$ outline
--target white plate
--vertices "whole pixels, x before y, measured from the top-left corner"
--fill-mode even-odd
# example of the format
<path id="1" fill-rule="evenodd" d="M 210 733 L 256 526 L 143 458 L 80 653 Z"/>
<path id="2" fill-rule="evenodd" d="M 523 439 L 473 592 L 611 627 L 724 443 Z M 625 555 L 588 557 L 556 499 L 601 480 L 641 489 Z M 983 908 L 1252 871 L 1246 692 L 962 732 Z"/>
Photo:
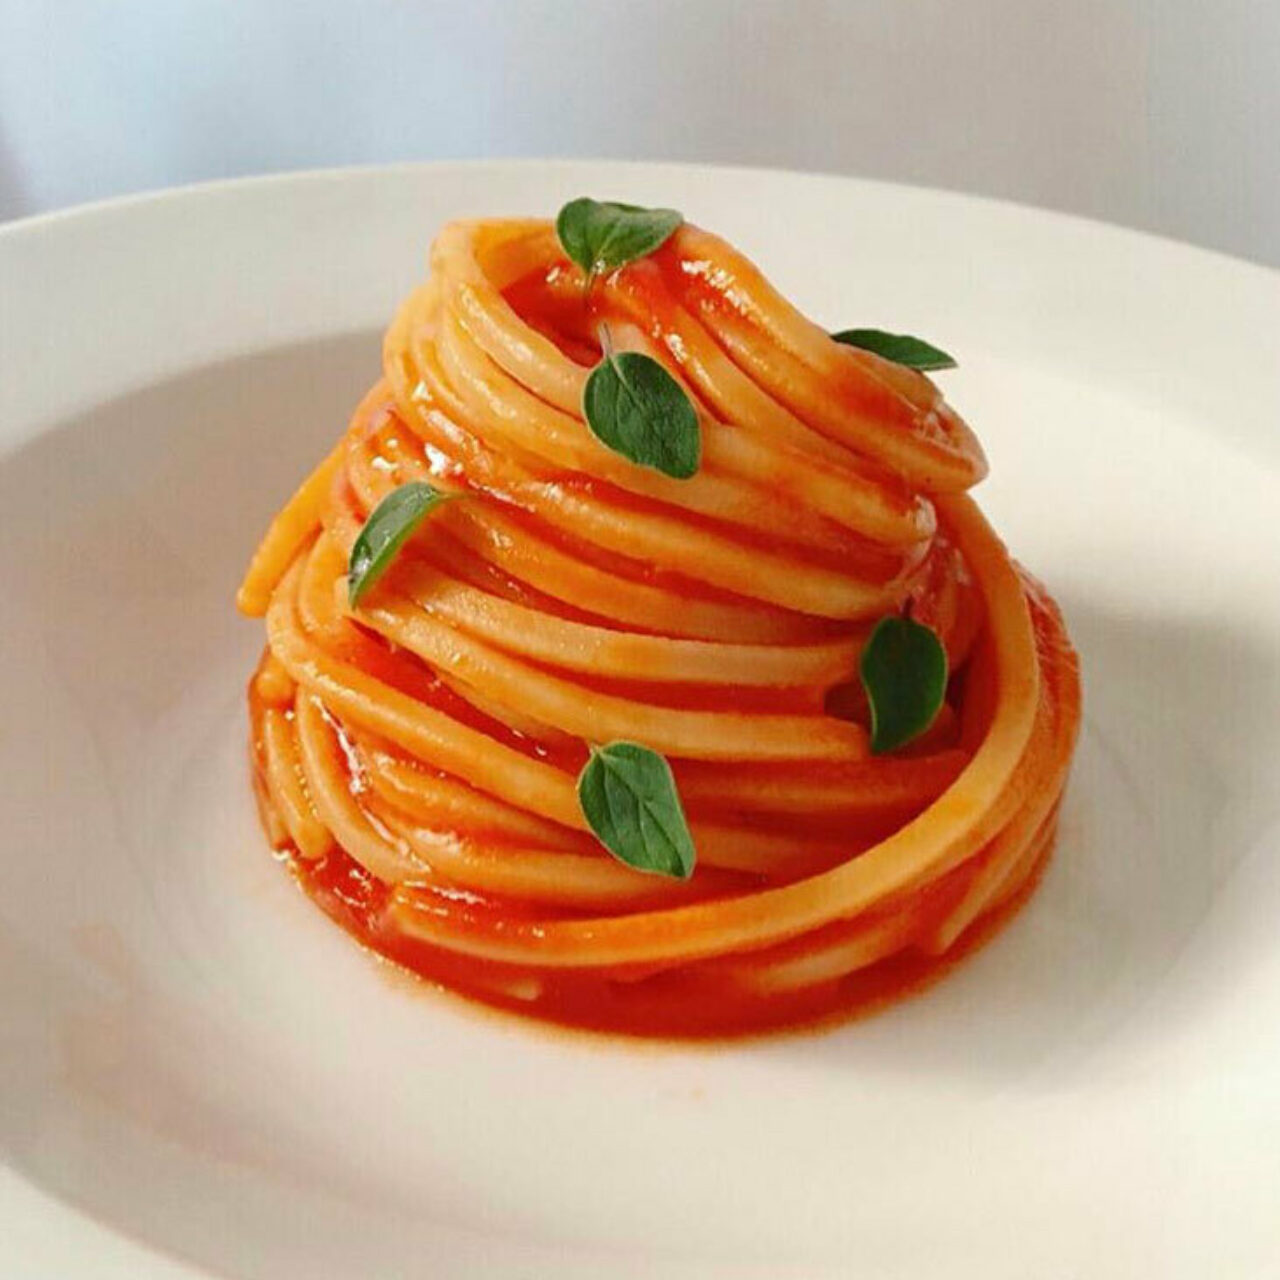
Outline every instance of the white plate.
<path id="1" fill-rule="evenodd" d="M 1265 270 L 1116 229 L 951 195 L 802 175 L 658 166 L 504 164 L 332 173 L 209 187 L 38 220 L 0 232 L 0 610 L 0 1213 L 5 1275 L 307 1277 L 710 1275 L 1008 1278 L 1273 1276 L 1280 1272 L 1280 471 L 1280 282 Z M 1058 853 L 1041 891 L 1005 934 L 921 998 L 833 1032 L 718 1048 L 647 1047 L 545 1031 L 459 1005 L 380 969 L 303 899 L 267 853 L 248 798 L 242 690 L 262 632 L 232 612 L 234 584 L 266 518 L 333 438 L 378 365 L 378 335 L 442 220 L 462 214 L 548 213 L 581 192 L 678 207 L 741 244 L 800 305 L 833 327 L 867 323 L 921 333 L 961 356 L 944 385 L 983 438 L 994 467 L 981 499 L 1017 553 L 1056 589 L 1084 659 L 1086 721 Z"/>

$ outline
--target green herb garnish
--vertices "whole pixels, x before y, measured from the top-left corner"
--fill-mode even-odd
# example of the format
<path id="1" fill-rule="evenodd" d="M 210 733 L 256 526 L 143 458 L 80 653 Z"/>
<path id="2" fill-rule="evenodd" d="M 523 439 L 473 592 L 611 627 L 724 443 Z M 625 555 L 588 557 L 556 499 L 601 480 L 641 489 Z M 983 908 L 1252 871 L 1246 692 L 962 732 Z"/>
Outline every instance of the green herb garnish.
<path id="1" fill-rule="evenodd" d="M 832 334 L 834 341 L 871 352 L 895 363 L 921 371 L 939 370 L 957 367 L 955 359 L 940 349 L 921 339 L 908 335 L 895 334 L 875 329 L 851 329 Z"/>
<path id="2" fill-rule="evenodd" d="M 639 465 L 648 466 L 676 479 L 687 479 L 698 471 L 701 453 L 701 438 L 697 413 L 682 387 L 660 363 L 645 354 L 631 352 L 613 353 L 605 333 L 605 355 L 587 378 L 583 395 L 583 414 L 590 429 L 606 446 Z"/>
<path id="3" fill-rule="evenodd" d="M 557 235 L 567 255 L 590 276 L 614 269 L 652 253 L 668 239 L 684 220 L 682 214 L 672 209 L 652 209 L 612 202 L 600 202 L 582 196 L 570 202 L 561 209 L 556 221 Z"/>
<path id="4" fill-rule="evenodd" d="M 386 496 L 371 513 L 352 546 L 348 571 L 348 597 L 351 607 L 356 607 L 369 589 L 381 578 L 411 534 L 432 511 L 455 495 L 443 492 L 424 482 L 412 482 L 399 487 Z"/>
<path id="5" fill-rule="evenodd" d="M 593 832 L 614 857 L 638 871 L 687 880 L 693 872 L 696 853 L 669 764 L 663 756 L 637 743 L 621 741 L 590 749 L 591 754 L 577 781 L 579 804 Z"/>
<path id="6" fill-rule="evenodd" d="M 949 670 L 945 650 L 935 631 L 909 617 L 892 616 L 880 620 L 872 631 L 861 656 L 860 677 L 871 707 L 871 749 L 874 754 L 885 754 L 911 741 L 930 728 L 943 703 Z"/>

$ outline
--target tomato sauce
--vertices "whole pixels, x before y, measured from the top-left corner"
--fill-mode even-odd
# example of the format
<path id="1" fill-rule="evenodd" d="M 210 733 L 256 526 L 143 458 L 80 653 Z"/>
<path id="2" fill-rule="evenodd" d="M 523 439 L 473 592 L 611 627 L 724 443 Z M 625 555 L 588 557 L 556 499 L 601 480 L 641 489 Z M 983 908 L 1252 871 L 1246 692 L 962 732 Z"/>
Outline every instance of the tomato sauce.
<path id="1" fill-rule="evenodd" d="M 534 970 L 456 954 L 406 935 L 389 922 L 385 911 L 391 891 L 339 849 L 317 861 L 306 861 L 289 845 L 282 853 L 296 881 L 313 903 L 364 947 L 430 984 L 490 1007 L 563 1027 L 634 1037 L 691 1040 L 747 1036 L 820 1028 L 875 1012 L 891 1003 L 923 991 L 1000 930 L 1031 895 L 1047 860 L 1048 853 L 1009 901 L 982 918 L 940 958 L 906 950 L 848 976 L 796 992 L 764 998 L 746 991 L 716 969 L 696 966 L 639 974 L 634 970 Z M 502 910 L 469 894 L 459 895 L 487 916 Z"/>
<path id="2" fill-rule="evenodd" d="M 367 783 L 359 763 L 319 749 L 311 702 L 304 702 L 300 733 L 286 740 L 252 686 L 254 789 L 268 837 L 310 899 L 363 947 L 440 989 L 545 1023 L 625 1036 L 698 1040 L 818 1027 L 866 1014 L 927 987 L 998 931 L 1033 893 L 1051 848 L 1056 811 L 1028 807 L 1009 841 L 983 830 L 981 848 L 956 847 L 904 865 L 883 893 L 832 901 L 821 882 L 758 904 L 750 896 L 851 858 L 919 813 L 959 772 L 1009 688 L 1018 716 L 1036 689 L 1029 681 L 997 684 L 991 639 L 980 637 L 984 609 L 945 527 L 924 550 L 933 527 L 907 476 L 931 476 L 929 493 L 966 487 L 985 472 L 980 448 L 921 377 L 821 343 L 813 369 L 800 368 L 796 332 L 755 269 L 693 227 L 592 292 L 557 263 L 503 290 L 516 315 L 585 369 L 599 360 L 602 320 L 666 350 L 685 371 L 742 351 L 770 352 L 770 363 L 737 361 L 784 410 L 815 421 L 803 466 L 781 447 L 765 467 L 726 426 L 724 443 L 739 449 L 707 455 L 735 484 L 686 503 L 669 489 L 624 485 L 567 468 L 583 454 L 544 446 L 535 433 L 486 432 L 448 376 L 448 351 L 406 346 L 357 413 L 350 466 L 318 520 L 338 542 L 402 463 L 446 475 L 482 496 L 441 516 L 438 544 L 410 550 L 400 573 L 414 560 L 555 617 L 593 620 L 573 599 L 627 601 L 624 613 L 671 619 L 696 603 L 701 631 L 764 634 L 773 643 L 840 636 L 853 648 L 865 627 L 839 619 L 865 597 L 838 593 L 812 608 L 828 620 L 780 608 L 788 566 L 804 572 L 806 609 L 832 572 L 907 596 L 914 614 L 941 635 L 958 676 L 931 731 L 855 786 L 866 760 L 759 765 L 676 758 L 675 773 L 695 826 L 704 823 L 706 860 L 689 883 L 663 886 L 679 902 L 716 904 L 668 916 L 613 877 L 598 885 L 543 826 L 510 850 L 530 865 L 477 869 L 476 852 L 498 863 L 508 851 L 484 833 L 486 805 L 473 796 L 440 818 L 432 800 L 415 831 L 456 836 L 472 847 L 438 852 L 436 869 L 408 863 L 424 883 L 388 886 L 341 848 L 310 837 L 309 798 L 331 832 L 395 880 L 407 866 L 360 842 L 372 831 L 393 853 L 442 847 L 410 838 L 375 783 L 361 822 L 339 791 Z M 464 698 L 426 662 L 361 624 L 335 618 L 312 628 L 327 656 L 503 745 L 556 766 L 507 788 L 491 767 L 485 787 L 570 822 L 570 785 L 587 749 L 557 731 L 546 744 L 513 707 L 510 726 L 495 717 L 487 697 Z M 866 699 L 856 680 L 746 688 L 727 671 L 688 683 L 670 679 L 672 668 L 639 663 L 619 669 L 660 672 L 662 681 L 573 673 L 584 702 L 622 698 L 644 706 L 866 721 Z M 1070 648 L 1045 649 L 1052 606 L 1028 590 L 1043 671 L 1032 742 L 1015 768 L 1009 746 L 1010 797 L 1061 787 L 1079 705 Z M 844 484 L 842 504 L 874 487 L 877 506 L 846 526 L 847 508 L 790 509 L 816 475 Z M 992 566 L 1005 551 L 957 498 L 949 520 L 980 549 L 1007 614 L 1014 591 Z M 324 581 L 302 574 L 297 619 L 322 612 Z M 936 957 L 921 948 L 943 943 L 1008 884 L 1018 886 Z M 690 379 L 696 408 L 733 397 L 710 377 Z M 542 556 L 540 583 L 564 601 L 520 581 L 521 567 Z M 1027 671 L 1034 658 L 1006 618 L 1008 645 Z M 695 535 L 688 557 L 669 549 L 673 523 Z M 591 956 L 643 958 L 645 965 L 585 966 Z M 600 926 L 606 910 L 643 913 L 612 930 Z M 770 924 L 764 914 L 783 899 L 804 906 Z M 734 954 L 690 961 L 701 939 Z M 526 397 L 512 403 L 552 431 L 555 426 Z M 444 873 L 491 887 L 481 894 L 449 886 Z M 841 908 L 863 912 L 791 935 Z M 288 718 L 287 681 L 277 679 L 274 707 Z M 699 936 L 718 909 L 733 927 Z M 836 438 L 871 456 L 846 463 Z M 285 818 L 305 848 L 325 855 L 309 860 L 292 844 Z M 531 679 L 557 670 L 526 657 Z M 883 433 L 869 451 L 855 446 L 874 429 Z M 450 949 L 520 957 L 516 964 Z M 757 593 L 749 579 L 757 568 L 769 578 Z M 887 528 L 884 542 L 854 531 Z"/>

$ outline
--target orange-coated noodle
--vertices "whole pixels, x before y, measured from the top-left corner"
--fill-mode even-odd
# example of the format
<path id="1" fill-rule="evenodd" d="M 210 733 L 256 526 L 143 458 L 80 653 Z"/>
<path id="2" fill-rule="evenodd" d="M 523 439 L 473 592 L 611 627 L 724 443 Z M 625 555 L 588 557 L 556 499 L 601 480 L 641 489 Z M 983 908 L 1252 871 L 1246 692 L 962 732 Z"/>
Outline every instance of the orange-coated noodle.
<path id="1" fill-rule="evenodd" d="M 1052 844 L 1081 709 L 1076 658 L 1047 592 L 1016 566 L 966 491 L 986 474 L 979 443 L 925 375 L 839 343 L 798 313 L 727 243 L 686 223 L 653 254 L 588 284 L 545 221 L 477 221 L 446 226 L 432 248 L 429 279 L 404 303 L 385 337 L 383 375 L 357 408 L 345 436 L 274 520 L 240 588 L 240 608 L 266 618 L 267 646 L 250 688 L 255 789 L 266 829 L 317 903 L 370 947 L 466 995 L 551 1020 L 639 1034 L 721 1035 L 811 1021 L 861 1008 L 927 979 L 1002 922 L 1033 885 Z M 591 744 L 637 740 L 670 760 L 698 855 L 689 881 L 644 874 L 614 859 L 591 833 L 574 789 Z M 608 450 L 582 420 L 583 383 L 599 356 L 602 324 L 616 347 L 658 358 L 689 395 L 701 421 L 702 465 L 691 479 L 673 479 Z M 872 756 L 857 660 L 875 621 L 907 606 L 943 640 L 951 673 L 945 705 L 928 733 L 895 754 Z M 347 558 L 370 511 L 397 486 L 418 480 L 466 496 L 433 512 L 355 611 L 348 605 Z"/>

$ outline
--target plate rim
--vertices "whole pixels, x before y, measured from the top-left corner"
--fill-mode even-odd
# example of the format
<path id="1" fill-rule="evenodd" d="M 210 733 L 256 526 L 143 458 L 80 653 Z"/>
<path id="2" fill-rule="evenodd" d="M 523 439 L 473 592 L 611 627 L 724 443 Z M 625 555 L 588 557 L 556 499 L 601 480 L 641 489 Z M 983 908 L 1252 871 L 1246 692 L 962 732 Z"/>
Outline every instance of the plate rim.
<path id="1" fill-rule="evenodd" d="M 799 179 L 936 197 L 969 205 L 1022 213 L 1076 227 L 1096 230 L 1200 256 L 1206 261 L 1262 273 L 1280 287 L 1280 266 L 1138 226 L 1031 202 L 925 182 L 908 182 L 852 173 L 779 165 L 753 165 L 728 162 L 624 158 L 611 156 L 573 157 L 554 155 L 412 160 L 304 167 L 198 180 L 126 192 L 0 221 L 0 250 L 11 240 L 70 222 L 186 200 L 294 185 L 321 184 L 352 180 L 364 182 L 419 173 L 440 174 L 451 172 L 481 173 L 486 170 L 571 171 L 605 166 L 638 172 L 658 170 L 721 174 L 741 179 Z"/>
<path id="2" fill-rule="evenodd" d="M 418 173 L 443 176 L 555 169 L 567 181 L 609 165 L 639 176 L 680 171 L 762 180 L 799 179 L 878 191 L 887 196 L 903 191 L 973 208 L 1010 211 L 1039 222 L 1086 229 L 1129 243 L 1196 257 L 1216 270 L 1241 271 L 1274 287 L 1280 299 L 1280 268 L 1149 231 L 1013 200 L 939 187 L 795 168 L 672 161 L 546 158 L 511 159 L 440 160 L 313 168 L 210 180 L 121 195 L 0 223 L 0 255 L 22 252 L 29 238 L 60 234 L 63 228 L 82 227 L 105 218 L 129 217 L 135 210 L 169 207 L 178 217 L 184 205 L 243 193 L 254 199 L 264 192 L 332 183 L 374 184 Z M 125 1228 L 103 1220 L 25 1178 L 0 1149 L 0 1220 L 14 1211 L 14 1200 L 27 1202 L 19 1211 L 42 1214 L 51 1244 L 82 1228 L 92 1237 L 104 1231 L 131 1254 L 121 1260 L 121 1276 L 127 1263 L 164 1268 L 161 1274 L 203 1280 L 217 1273 L 134 1236 Z M 23 435 L 22 422 L 0 422 L 0 443 Z M 50 427 L 41 424 L 28 438 L 40 438 Z M 0 276 L 0 304 L 7 291 Z M 33 1252 L 32 1266 L 45 1266 Z"/>

